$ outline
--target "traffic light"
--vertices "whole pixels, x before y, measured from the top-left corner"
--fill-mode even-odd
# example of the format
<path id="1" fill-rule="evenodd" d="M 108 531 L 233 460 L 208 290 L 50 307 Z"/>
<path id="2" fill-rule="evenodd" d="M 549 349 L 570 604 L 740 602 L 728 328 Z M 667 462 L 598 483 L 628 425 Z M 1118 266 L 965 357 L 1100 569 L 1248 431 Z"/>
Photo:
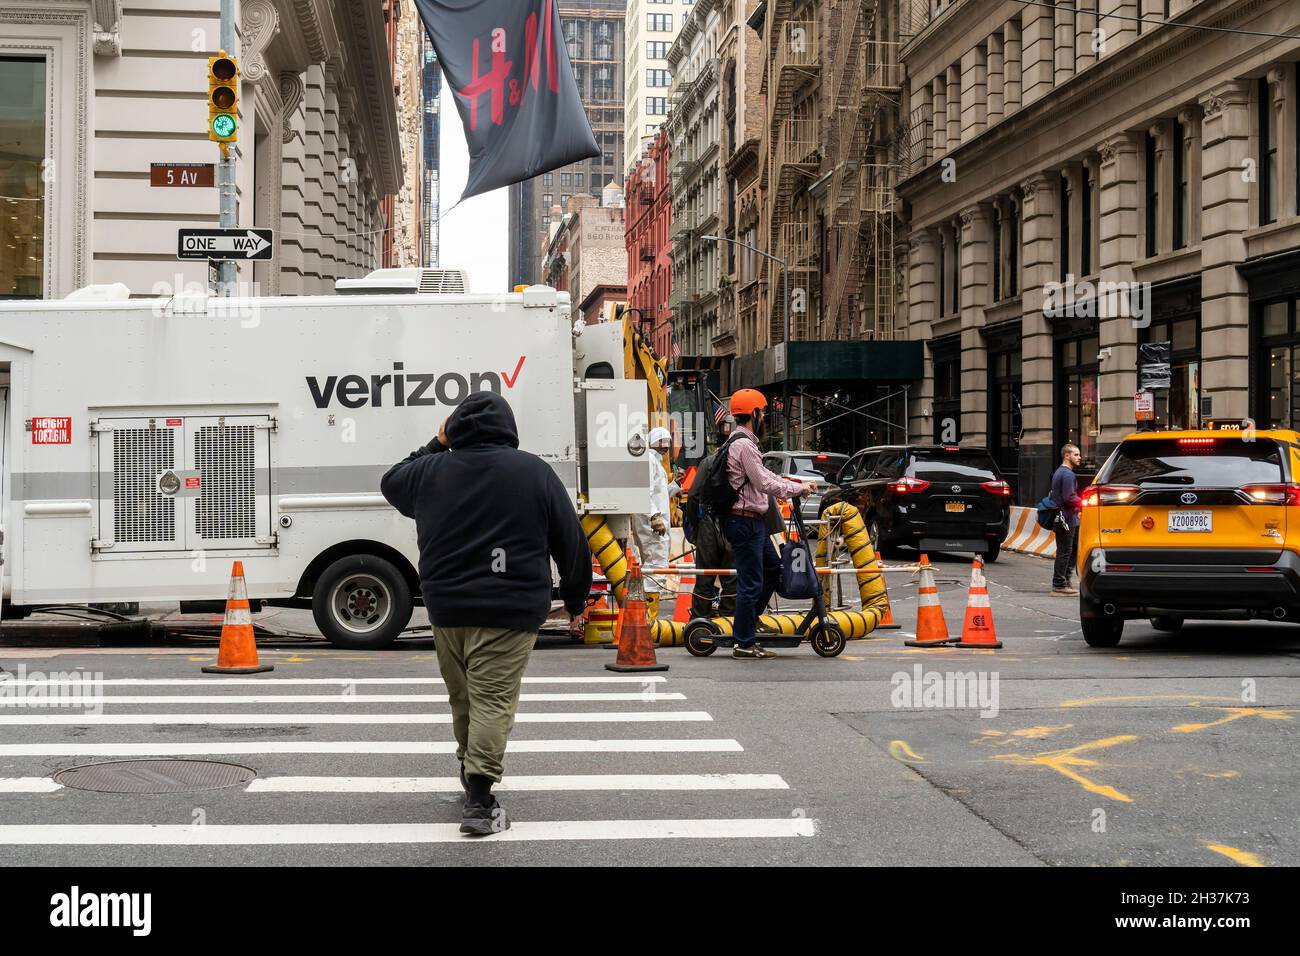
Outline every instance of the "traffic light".
<path id="1" fill-rule="evenodd" d="M 237 58 L 222 51 L 217 56 L 209 58 L 209 121 L 208 136 L 211 141 L 219 143 L 230 143 L 238 140 L 238 81 L 239 71 Z"/>

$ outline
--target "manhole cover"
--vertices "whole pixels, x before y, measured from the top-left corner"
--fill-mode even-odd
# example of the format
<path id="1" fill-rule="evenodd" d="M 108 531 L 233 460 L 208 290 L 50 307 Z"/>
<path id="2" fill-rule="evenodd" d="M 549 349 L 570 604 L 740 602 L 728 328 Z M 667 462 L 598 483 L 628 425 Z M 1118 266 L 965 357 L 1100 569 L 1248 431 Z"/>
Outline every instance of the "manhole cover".
<path id="1" fill-rule="evenodd" d="M 217 761 L 156 759 L 107 762 L 65 769 L 53 775 L 55 781 L 68 788 L 105 793 L 146 794 L 177 793 L 215 790 L 242 785 L 256 777 L 256 771 L 246 767 Z"/>

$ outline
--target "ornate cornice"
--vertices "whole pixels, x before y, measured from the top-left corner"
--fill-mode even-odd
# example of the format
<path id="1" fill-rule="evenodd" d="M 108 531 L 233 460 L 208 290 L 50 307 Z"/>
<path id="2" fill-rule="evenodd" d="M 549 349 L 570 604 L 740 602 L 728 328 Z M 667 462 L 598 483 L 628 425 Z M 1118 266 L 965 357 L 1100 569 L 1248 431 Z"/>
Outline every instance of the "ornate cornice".
<path id="1" fill-rule="evenodd" d="M 305 84 L 301 74 L 288 72 L 284 72 L 279 75 L 279 90 L 282 103 L 281 119 L 282 125 L 282 142 L 287 144 L 293 139 L 294 133 L 292 122 L 303 99 L 305 88 Z"/>
<path id="2" fill-rule="evenodd" d="M 93 7 L 94 21 L 94 55 L 99 56 L 120 56 L 122 51 L 120 32 L 122 16 L 122 0 L 94 0 Z"/>

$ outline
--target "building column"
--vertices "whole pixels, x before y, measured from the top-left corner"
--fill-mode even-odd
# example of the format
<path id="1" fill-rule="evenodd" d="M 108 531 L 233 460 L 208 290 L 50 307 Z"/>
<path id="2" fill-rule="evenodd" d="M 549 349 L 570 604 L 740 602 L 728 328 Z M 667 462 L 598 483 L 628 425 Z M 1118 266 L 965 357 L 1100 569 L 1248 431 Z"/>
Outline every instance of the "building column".
<path id="1" fill-rule="evenodd" d="M 1054 36 L 1055 40 L 1054 61 L 1054 84 L 1059 85 L 1067 81 L 1074 75 L 1076 68 L 1076 27 L 1075 0 L 1057 0 L 1054 21 L 1055 25 Z"/>
<path id="2" fill-rule="evenodd" d="M 1291 79 L 1297 69 L 1293 63 L 1272 66 L 1267 72 L 1267 83 L 1273 108 L 1271 116 L 1276 126 L 1276 140 L 1279 145 L 1278 156 L 1277 210 L 1279 220 L 1297 214 L 1296 175 L 1296 152 L 1293 146 L 1296 142 L 1296 98 L 1290 91 Z"/>
<path id="3" fill-rule="evenodd" d="M 933 142 L 932 147 L 934 159 L 943 154 L 947 148 L 947 89 L 946 72 L 932 81 L 932 90 L 930 99 L 932 103 Z"/>
<path id="4" fill-rule="evenodd" d="M 1068 251 L 1069 271 L 1078 279 L 1082 279 L 1084 274 L 1082 268 L 1082 223 L 1084 214 L 1082 180 L 1085 173 L 1081 163 L 1067 163 L 1060 171 L 1066 183 L 1066 191 L 1070 229 L 1068 239 Z"/>
<path id="5" fill-rule="evenodd" d="M 1202 265 L 1201 320 L 1202 392 L 1211 399 L 1213 417 L 1247 417 L 1249 413 L 1249 310 L 1248 285 L 1236 268 L 1245 258 L 1244 233 L 1251 227 L 1250 200 L 1252 185 L 1242 173 L 1252 155 L 1251 140 L 1253 129 L 1251 82 L 1229 81 L 1212 88 L 1200 101 L 1205 114 L 1202 126 Z"/>
<path id="6" fill-rule="evenodd" d="M 985 47 L 977 46 L 963 55 L 961 62 L 961 139 L 965 141 L 974 137 L 984 130 L 987 122 L 987 53 Z"/>
<path id="7" fill-rule="evenodd" d="M 321 66 L 313 65 L 308 68 L 305 97 L 305 128 L 304 147 L 305 169 L 304 196 L 306 227 L 302 241 L 304 252 L 303 294 L 315 294 L 321 291 L 321 279 L 327 272 L 325 238 L 325 209 L 327 202 L 324 177 L 325 155 L 325 105 L 324 74 Z"/>
<path id="8" fill-rule="evenodd" d="M 934 235 L 928 230 L 919 230 L 909 235 L 907 317 L 910 341 L 928 342 L 931 338 L 933 325 L 937 318 L 936 271 L 937 246 Z M 909 430 L 912 435 L 932 435 L 933 415 L 928 413 L 934 398 L 933 363 L 928 349 L 923 349 L 923 373 L 919 388 L 913 392 L 909 418 Z"/>
<path id="9" fill-rule="evenodd" d="M 1142 134 L 1124 132 L 1100 144 L 1099 288 L 1131 289 L 1134 278 L 1133 264 L 1139 257 L 1139 236 L 1142 214 L 1141 174 L 1144 160 Z M 1100 363 L 1100 433 L 1098 455 L 1103 457 L 1125 435 L 1132 432 L 1134 424 L 1132 398 L 1137 386 L 1137 330 L 1140 324 L 1149 324 L 1150 316 L 1136 317 L 1122 307 L 1118 297 L 1098 293 L 1099 347 L 1111 350 L 1108 358 Z"/>
<path id="10" fill-rule="evenodd" d="M 1023 76 L 1022 33 L 1019 21 L 1011 20 L 1006 23 L 1003 30 L 1003 63 L 1004 67 L 1003 100 L 1004 115 L 1010 115 L 1021 107 L 1022 101 Z"/>
<path id="11" fill-rule="evenodd" d="M 1055 75 L 1055 28 L 1054 9 L 1041 6 L 1033 6 L 1022 9 L 1023 27 L 1023 105 L 1027 106 L 1046 95 L 1052 89 Z"/>
<path id="12" fill-rule="evenodd" d="M 339 111 L 339 76 L 336 64 L 327 64 L 324 73 L 324 119 L 322 163 L 322 225 L 324 232 L 321 238 L 323 272 L 317 287 L 318 294 L 330 294 L 333 290 L 333 282 L 344 273 L 344 252 L 342 243 L 337 237 L 346 230 L 342 207 L 339 182 L 341 161 Z"/>
<path id="13" fill-rule="evenodd" d="M 1099 60 L 1112 55 L 1134 40 L 1137 36 L 1135 19 L 1138 14 L 1137 0 L 1098 0 Z"/>
<path id="14" fill-rule="evenodd" d="M 1185 245 L 1190 247 L 1200 243 L 1202 234 L 1201 205 L 1202 179 L 1202 160 L 1201 137 L 1202 112 L 1200 106 L 1188 106 L 1179 113 L 1178 120 L 1183 129 L 1185 154 L 1184 161 L 1188 187 L 1188 213 L 1184 226 Z"/>
<path id="15" fill-rule="evenodd" d="M 947 146 L 950 151 L 960 144 L 962 135 L 961 126 L 962 106 L 961 89 L 962 79 L 959 67 L 953 66 L 946 71 L 947 93 Z"/>
<path id="16" fill-rule="evenodd" d="M 1075 57 L 1076 71 L 1081 71 L 1097 61 L 1097 53 L 1094 47 L 1095 32 L 1097 27 L 1097 18 L 1098 0 L 1077 0 L 1077 8 L 1075 27 Z"/>
<path id="17" fill-rule="evenodd" d="M 1054 345 L 1051 327 L 1043 311 L 1045 285 L 1056 279 L 1058 173 L 1039 173 L 1021 184 L 1022 208 L 1021 244 L 1022 360 L 1022 406 L 1024 434 L 1021 442 L 1019 480 L 1022 487 L 1035 489 L 1046 486 L 1058 462 L 1054 445 Z"/>
<path id="18" fill-rule="evenodd" d="M 987 104 L 986 121 L 990 126 L 1000 121 L 1004 114 L 1004 45 L 1001 31 L 990 34 L 987 40 Z"/>
<path id="19" fill-rule="evenodd" d="M 964 441 L 983 446 L 987 441 L 987 354 L 983 334 L 991 273 L 991 226 L 990 207 L 986 204 L 975 204 L 961 210 L 960 217 L 962 258 L 960 274 L 961 290 L 961 434 Z"/>
<path id="20" fill-rule="evenodd" d="M 1156 219 L 1156 255 L 1172 251 L 1173 206 L 1175 199 L 1172 153 L 1172 127 L 1168 120 L 1160 119 L 1151 124 L 1147 131 L 1155 145 L 1155 165 L 1156 185 L 1159 192 Z"/>
<path id="21" fill-rule="evenodd" d="M 283 110 L 280 119 L 281 153 L 279 247 L 279 260 L 277 264 L 280 294 L 300 296 L 303 292 L 305 214 L 304 193 L 306 175 L 304 149 L 305 118 L 302 107 L 305 87 L 301 73 L 283 72 L 278 77 Z"/>
<path id="22" fill-rule="evenodd" d="M 920 117 L 918 134 L 913 138 L 910 157 L 912 171 L 917 171 L 928 165 L 934 155 L 934 147 L 932 126 L 934 109 L 932 84 L 924 84 L 919 90 L 920 103 L 917 109 Z"/>

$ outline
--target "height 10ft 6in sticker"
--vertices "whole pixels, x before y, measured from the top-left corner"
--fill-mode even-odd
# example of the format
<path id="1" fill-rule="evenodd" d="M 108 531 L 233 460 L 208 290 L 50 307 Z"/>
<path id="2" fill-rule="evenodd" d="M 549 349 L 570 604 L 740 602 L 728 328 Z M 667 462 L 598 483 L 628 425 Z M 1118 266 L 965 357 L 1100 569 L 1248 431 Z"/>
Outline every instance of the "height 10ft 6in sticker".
<path id="1" fill-rule="evenodd" d="M 31 426 L 32 444 L 38 445 L 61 444 L 71 444 L 72 419 L 68 417 L 34 417 Z"/>

